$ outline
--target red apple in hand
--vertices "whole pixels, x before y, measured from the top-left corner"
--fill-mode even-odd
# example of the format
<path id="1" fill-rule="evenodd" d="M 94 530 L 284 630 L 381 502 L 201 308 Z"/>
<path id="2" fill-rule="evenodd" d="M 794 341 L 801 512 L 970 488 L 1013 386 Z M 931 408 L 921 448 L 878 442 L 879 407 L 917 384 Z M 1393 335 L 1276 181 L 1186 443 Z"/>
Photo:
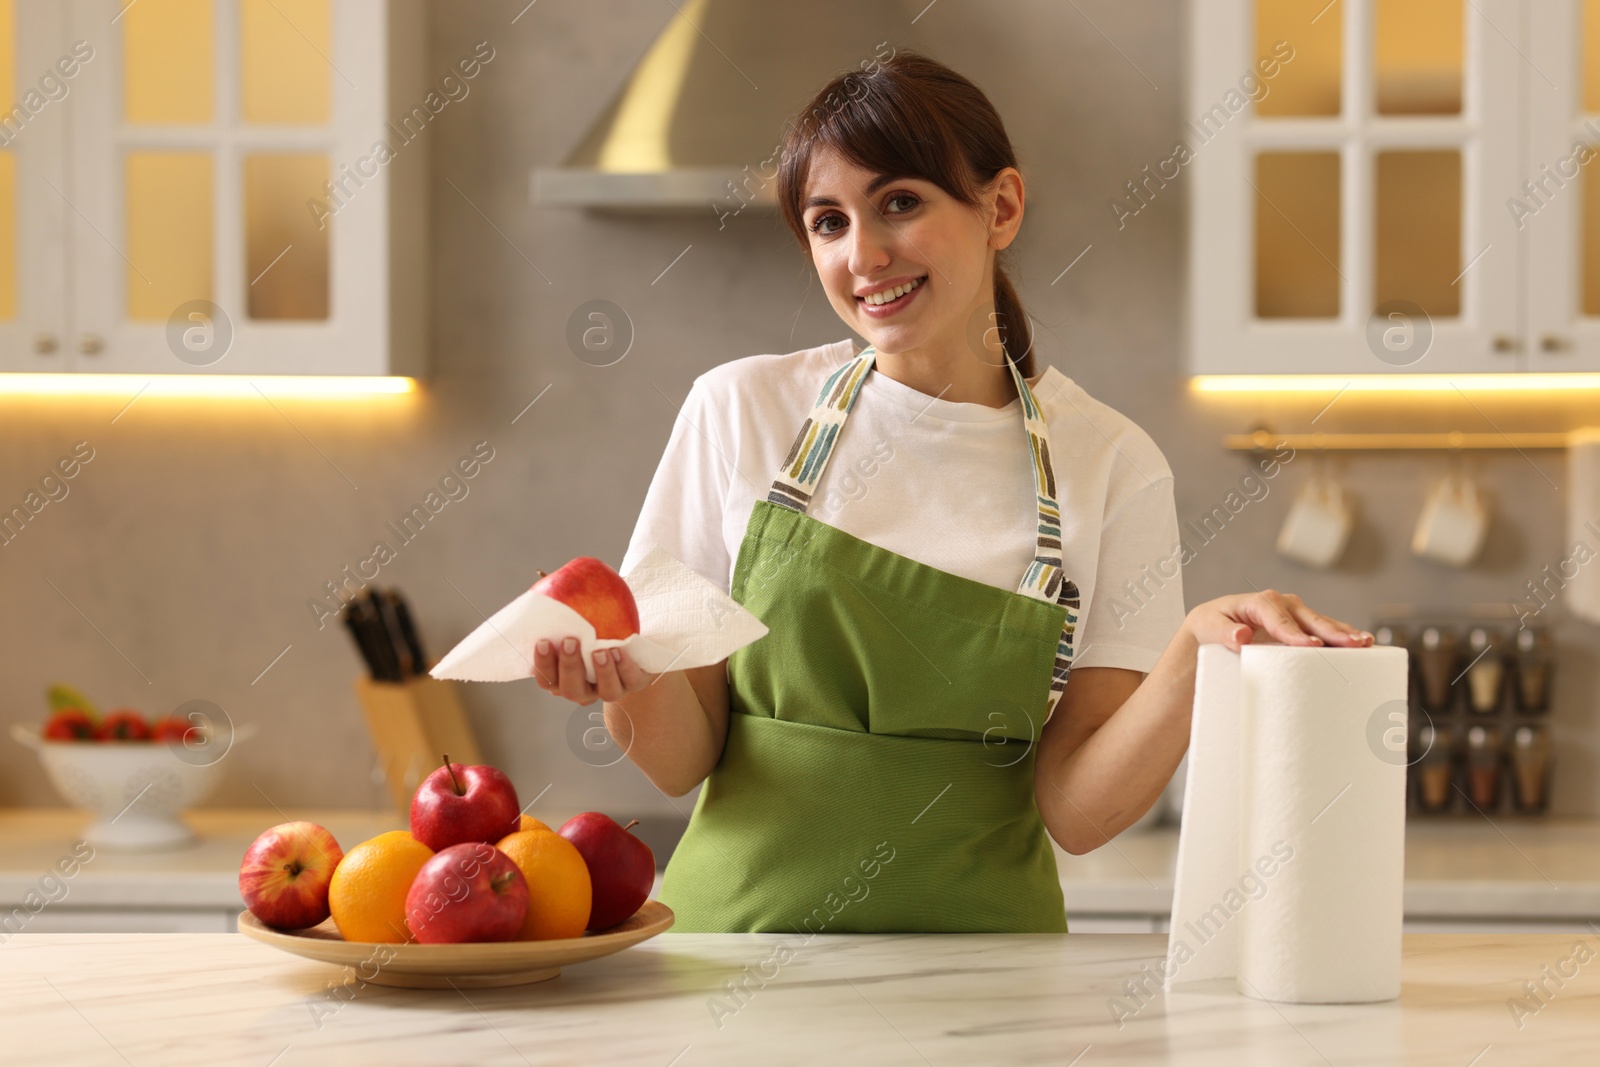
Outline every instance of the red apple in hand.
<path id="1" fill-rule="evenodd" d="M 530 590 L 561 602 L 575 610 L 595 627 L 597 638 L 622 640 L 640 631 L 640 622 L 636 602 L 626 582 L 604 562 L 591 557 L 578 557 L 548 575 L 543 574 Z"/>
<path id="2" fill-rule="evenodd" d="M 647 899 L 654 881 L 655 865 L 652 849 L 628 830 L 639 820 L 620 827 L 610 816 L 596 812 L 585 812 L 567 821 L 558 832 L 574 844 L 582 855 L 589 870 L 592 889 L 592 904 L 587 930 L 596 931 L 616 925 L 633 915 Z"/>
<path id="3" fill-rule="evenodd" d="M 444 765 L 430 774 L 421 784 L 414 795 L 410 811 L 410 828 L 412 835 L 437 853 L 457 844 L 473 842 L 493 843 L 516 831 L 520 824 L 520 806 L 514 786 L 506 775 L 492 766 L 451 764 L 446 755 Z"/>
<path id="4" fill-rule="evenodd" d="M 527 882 L 511 858 L 492 845 L 480 842 L 452 845 L 430 858 L 418 871 L 406 896 L 406 925 L 420 944 L 507 941 L 515 938 L 525 919 L 529 896 Z"/>
<path id="5" fill-rule="evenodd" d="M 322 826 L 306 821 L 292 821 L 275 826 L 262 833 L 244 854 L 239 873 L 239 890 L 250 912 L 263 923 L 274 928 L 292 930 L 314 926 L 329 917 L 329 885 L 335 869 L 344 856 L 332 834 Z"/>

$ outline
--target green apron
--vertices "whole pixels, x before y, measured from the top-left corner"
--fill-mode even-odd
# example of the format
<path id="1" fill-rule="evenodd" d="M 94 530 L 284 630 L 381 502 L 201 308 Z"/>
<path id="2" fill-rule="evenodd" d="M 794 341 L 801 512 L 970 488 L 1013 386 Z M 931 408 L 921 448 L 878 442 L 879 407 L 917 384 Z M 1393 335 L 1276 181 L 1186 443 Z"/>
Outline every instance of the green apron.
<path id="1" fill-rule="evenodd" d="M 768 626 L 769 634 L 729 656 L 729 729 L 723 754 L 703 785 L 687 829 L 665 869 L 659 898 L 675 911 L 677 932 L 1067 932 L 1055 854 L 1034 799 L 1035 740 L 1066 684 L 1079 605 L 1077 588 L 1061 571 L 1060 523 L 1046 429 L 1031 388 L 1011 362 L 1036 470 L 1039 522 L 1036 556 L 1015 592 L 950 573 L 866 542 L 804 513 L 876 353 L 870 346 L 827 379 L 766 499 L 755 502 L 736 563 L 729 593 Z"/>

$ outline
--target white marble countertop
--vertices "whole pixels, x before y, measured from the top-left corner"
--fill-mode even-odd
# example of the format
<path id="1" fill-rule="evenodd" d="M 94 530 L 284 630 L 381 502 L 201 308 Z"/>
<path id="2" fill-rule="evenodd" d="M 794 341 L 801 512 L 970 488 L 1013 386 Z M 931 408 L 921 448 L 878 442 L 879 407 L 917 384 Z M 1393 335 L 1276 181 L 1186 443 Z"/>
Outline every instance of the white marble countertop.
<path id="1" fill-rule="evenodd" d="M 714 1063 L 915 1065 L 1026 1064 L 1180 1064 L 1211 1067 L 1371 1064 L 1504 1065 L 1591 1062 L 1600 1032 L 1600 937 L 1587 937 L 1587 959 L 1543 1005 L 1514 1018 L 1507 1001 L 1526 996 L 1521 985 L 1572 956 L 1577 937 L 1557 935 L 1409 935 L 1404 939 L 1403 990 L 1397 1002 L 1345 1006 L 1269 1004 L 1238 995 L 1226 981 L 1179 993 L 1131 995 L 1145 967 L 1158 968 L 1167 942 L 1161 935 L 819 935 L 815 936 L 674 934 L 670 931 L 614 956 L 569 967 L 550 981 L 506 989 L 412 991 L 351 982 L 330 1002 L 344 971 L 284 954 L 237 934 L 20 934 L 0 947 L 0 1004 L 4 1004 L 3 1062 L 21 1064 L 294 1067 L 316 1064 L 644 1064 L 667 1067 Z M 748 973 L 742 997 L 727 994 Z"/>

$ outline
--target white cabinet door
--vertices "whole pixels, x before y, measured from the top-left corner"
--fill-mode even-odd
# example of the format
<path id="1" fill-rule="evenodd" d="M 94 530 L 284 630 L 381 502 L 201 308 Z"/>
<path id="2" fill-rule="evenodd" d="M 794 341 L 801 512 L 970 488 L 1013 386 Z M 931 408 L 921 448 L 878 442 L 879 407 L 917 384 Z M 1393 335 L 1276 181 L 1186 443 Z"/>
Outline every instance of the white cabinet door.
<path id="1" fill-rule="evenodd" d="M 422 337 L 394 337 L 390 316 L 392 186 L 397 174 L 415 174 L 425 149 L 407 146 L 387 125 L 393 106 L 390 60 L 411 5 L 360 0 L 71 0 L 72 33 L 92 43 L 98 58 L 84 71 L 67 152 L 77 208 L 72 224 L 72 347 L 79 369 L 121 373 L 372 375 L 416 373 Z M 426 225 L 410 217 L 399 225 Z"/>
<path id="2" fill-rule="evenodd" d="M 1543 371 L 1600 371 L 1600 161 L 1589 162 L 1600 155 L 1600 30 L 1600 4 L 1575 0 L 1539 0 L 1530 11 L 1530 46 L 1524 75 L 1531 103 L 1527 151 L 1516 184 L 1504 194 L 1504 211 L 1515 216 L 1527 242 L 1530 367 Z"/>
<path id="3" fill-rule="evenodd" d="M 68 370 L 72 361 L 63 340 L 65 328 L 65 221 L 69 209 L 62 153 L 67 113 L 83 67 L 65 37 L 65 15 L 59 5 L 38 0 L 0 2 L 0 372 Z"/>
<path id="4" fill-rule="evenodd" d="M 1521 368 L 1517 347 L 1518 232 L 1494 192 L 1512 185 L 1517 170 L 1523 32 L 1520 0 L 1480 0 L 1424 5 L 1345 0 L 1325 5 L 1294 0 L 1197 0 L 1192 8 L 1191 76 L 1184 166 L 1191 170 L 1190 371 L 1196 374 L 1362 374 L 1507 371 Z"/>

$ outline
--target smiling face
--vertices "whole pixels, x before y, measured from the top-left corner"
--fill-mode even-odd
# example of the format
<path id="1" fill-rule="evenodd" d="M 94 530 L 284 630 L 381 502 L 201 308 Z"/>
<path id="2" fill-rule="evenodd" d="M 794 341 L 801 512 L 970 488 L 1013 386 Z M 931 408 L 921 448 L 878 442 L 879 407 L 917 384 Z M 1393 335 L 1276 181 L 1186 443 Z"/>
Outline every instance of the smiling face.
<path id="1" fill-rule="evenodd" d="M 810 254 L 829 301 L 842 320 L 883 353 L 925 352 L 948 361 L 966 350 L 968 322 L 993 304 L 993 252 L 1009 244 L 1021 219 L 1020 185 L 1009 167 L 991 185 L 984 205 L 976 209 L 957 200 L 929 180 L 875 174 L 829 150 L 820 150 L 811 161 L 802 206 Z"/>

